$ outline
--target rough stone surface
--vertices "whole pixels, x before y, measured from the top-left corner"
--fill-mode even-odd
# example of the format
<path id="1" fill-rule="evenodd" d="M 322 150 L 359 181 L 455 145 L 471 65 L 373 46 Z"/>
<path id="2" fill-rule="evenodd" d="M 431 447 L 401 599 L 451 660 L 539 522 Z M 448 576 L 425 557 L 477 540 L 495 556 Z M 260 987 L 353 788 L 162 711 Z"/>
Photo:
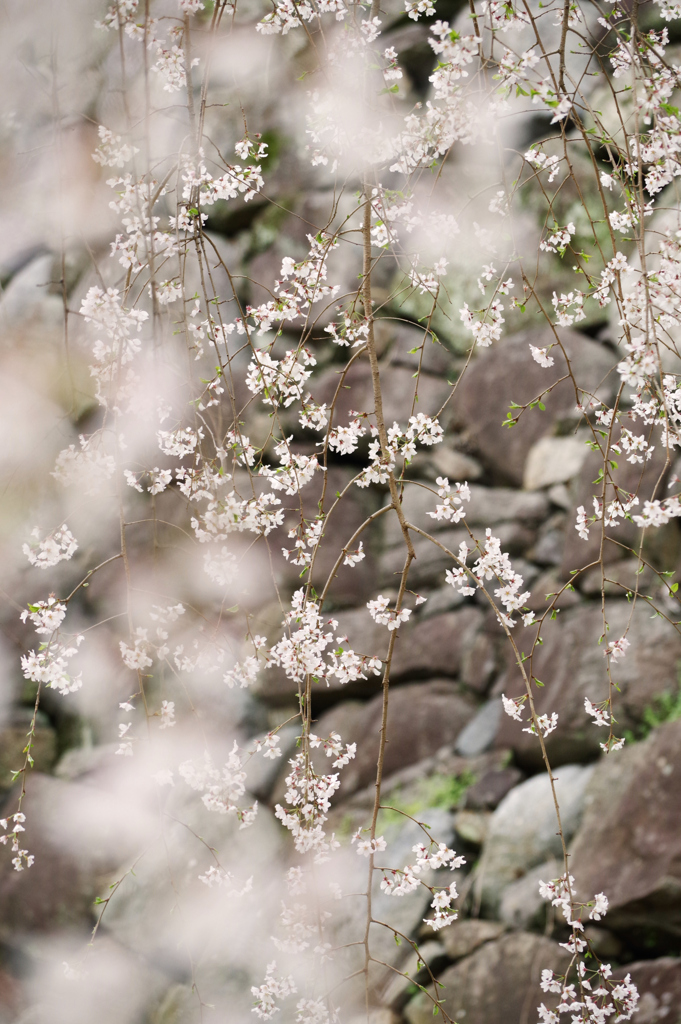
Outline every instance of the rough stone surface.
<path id="1" fill-rule="evenodd" d="M 523 486 L 529 491 L 569 481 L 579 474 L 589 452 L 584 437 L 566 436 L 564 437 L 544 437 L 535 443 L 528 453 L 524 469 Z"/>
<path id="2" fill-rule="evenodd" d="M 468 956 L 485 943 L 498 939 L 506 929 L 504 923 L 475 919 L 459 919 L 439 932 L 439 937 L 444 946 L 449 957 L 453 960 L 459 960 Z"/>
<path id="3" fill-rule="evenodd" d="M 665 489 L 665 471 L 666 453 L 662 445 L 656 445 L 652 458 L 642 466 L 633 465 L 620 457 L 617 469 L 612 471 L 612 480 L 627 492 L 639 492 L 647 496 L 652 492 L 659 478 L 662 477 L 662 493 Z M 574 518 L 566 533 L 564 555 L 561 570 L 564 578 L 569 578 L 570 571 L 581 568 L 599 558 L 601 535 L 600 524 L 591 525 L 588 540 L 581 539 L 574 528 Z M 572 515 L 577 507 L 584 506 L 588 517 L 593 511 L 593 496 L 601 497 L 602 484 L 594 484 L 602 467 L 602 456 L 596 452 L 590 452 L 579 475 L 573 482 L 570 490 Z M 619 519 L 619 526 L 606 529 L 606 537 L 614 539 L 605 543 L 603 555 L 606 563 L 618 562 L 627 556 L 621 544 L 635 546 L 640 532 L 633 522 Z M 652 543 L 659 543 L 659 539 L 654 536 L 658 531 L 649 531 Z M 678 538 L 678 530 L 674 530 L 674 536 Z M 677 545 L 675 561 L 678 555 Z M 670 565 L 663 565 L 664 570 Z"/>
<path id="4" fill-rule="evenodd" d="M 411 567 L 409 580 L 411 584 L 419 586 L 444 582 L 445 570 L 452 567 L 452 558 L 430 540 L 417 535 L 413 541 L 416 558 Z M 502 550 L 514 557 L 522 555 L 532 546 L 536 539 L 536 531 L 533 527 L 513 521 L 499 523 L 494 529 L 494 535 L 499 538 Z M 404 547 L 398 544 L 384 552 L 379 561 L 381 586 L 396 586 L 404 565 L 405 555 Z M 470 541 L 470 535 L 464 527 L 442 529 L 436 533 L 437 541 L 450 551 L 456 553 L 462 541 Z M 484 543 L 484 528 L 476 528 L 475 532 Z"/>
<path id="5" fill-rule="evenodd" d="M 457 391 L 454 400 L 454 418 L 457 424 L 466 429 L 480 459 L 497 479 L 521 486 L 528 453 L 537 439 L 552 432 L 558 423 L 576 420 L 574 387 L 570 381 L 563 381 L 545 399 L 546 411 L 533 410 L 525 412 L 512 430 L 502 426 L 503 415 L 512 401 L 521 404 L 532 400 L 564 372 L 559 356 L 553 369 L 545 370 L 532 359 L 529 343 L 541 348 L 555 339 L 549 330 L 526 331 L 506 339 L 504 345 L 481 353 L 466 372 L 466 387 Z M 617 360 L 604 347 L 577 332 L 566 330 L 559 332 L 580 385 L 604 395 L 613 391 L 610 382 L 602 386 Z"/>
<path id="6" fill-rule="evenodd" d="M 492 488 L 470 485 L 471 499 L 463 504 L 466 514 L 466 521 L 472 527 L 495 527 L 502 523 L 517 521 L 525 525 L 536 526 L 548 514 L 549 502 L 542 492 L 526 492 L 503 488 Z M 434 512 L 437 505 L 442 500 L 437 496 L 437 487 L 410 486 L 405 491 L 401 506 L 408 521 L 420 524 L 428 521 L 427 512 Z M 392 515 L 385 523 L 385 539 L 388 544 L 398 544 L 402 536 L 396 517 Z M 429 532 L 435 533 L 449 527 L 445 520 L 430 519 Z"/>
<path id="7" fill-rule="evenodd" d="M 523 774 L 516 766 L 500 769 L 493 769 L 485 773 L 467 790 L 465 807 L 475 809 L 495 809 L 506 795 L 523 780 Z"/>
<path id="8" fill-rule="evenodd" d="M 0 967 L 0 1024 L 8 1024 L 17 1020 L 22 1000 L 21 987 L 18 979 L 7 971 Z"/>
<path id="9" fill-rule="evenodd" d="M 606 566 L 605 595 L 625 596 L 627 592 L 634 592 L 647 593 L 655 578 L 654 574 L 650 567 L 639 563 L 638 559 L 632 558 Z M 593 597 L 601 594 L 603 583 L 603 576 L 600 565 L 595 567 L 580 575 L 578 582 L 579 588 L 583 594 Z M 642 567 L 642 572 L 637 571 Z"/>
<path id="10" fill-rule="evenodd" d="M 587 791 L 584 819 L 572 845 L 571 869 L 580 880 L 581 892 L 590 895 L 606 890 L 611 906 L 605 924 L 614 931 L 628 930 L 627 940 L 644 949 L 653 949 L 663 935 L 678 935 L 681 928 L 681 838 L 678 825 L 681 817 L 681 724 L 681 720 L 660 727 L 646 740 L 599 762 Z"/>
<path id="11" fill-rule="evenodd" d="M 499 659 L 497 645 L 492 637 L 484 631 L 475 636 L 472 643 L 465 650 L 462 657 L 461 678 L 466 687 L 481 695 L 486 693 L 499 665 Z"/>
<path id="12" fill-rule="evenodd" d="M 434 483 L 438 476 L 445 476 L 451 481 L 473 481 L 479 479 L 483 474 L 483 470 L 478 461 L 471 456 L 457 450 L 449 445 L 446 438 L 444 442 L 434 447 L 432 451 L 425 457 L 425 466 L 421 469 Z"/>
<path id="13" fill-rule="evenodd" d="M 402 973 L 394 975 L 381 998 L 389 1006 L 399 1010 L 408 1000 L 414 983 L 423 984 L 430 980 L 425 964 L 435 974 L 439 973 L 447 964 L 448 958 L 447 952 L 441 942 L 432 940 L 420 942 L 418 954 L 411 952 L 407 959 L 399 964 L 399 968 Z"/>
<path id="14" fill-rule="evenodd" d="M 543 929 L 550 905 L 539 894 L 539 882 L 555 878 L 562 874 L 564 869 L 557 859 L 553 858 L 527 871 L 526 875 L 506 887 L 503 893 L 499 909 L 499 917 L 505 924 L 514 929 L 526 930 Z"/>
<path id="15" fill-rule="evenodd" d="M 452 372 L 455 360 L 453 354 L 441 343 L 433 341 L 431 335 L 420 326 L 407 322 L 391 319 L 376 319 L 375 324 L 375 332 L 377 345 L 380 350 L 387 350 L 385 360 L 389 365 L 407 367 L 413 374 L 420 368 L 422 373 L 434 374 L 441 377 Z"/>
<path id="16" fill-rule="evenodd" d="M 678 1024 L 681 1020 L 681 959 L 664 957 L 658 959 L 633 962 L 613 972 L 614 979 L 622 979 L 629 973 L 640 994 L 639 1007 L 633 1019 L 637 1024 Z"/>
<path id="17" fill-rule="evenodd" d="M 434 751 L 446 745 L 451 745 L 475 711 L 474 703 L 457 692 L 454 684 L 443 682 L 419 683 L 397 687 L 390 693 L 384 773 L 386 777 L 395 771 L 422 760 Z M 365 705 L 355 702 L 353 712 L 349 714 L 344 704 L 323 714 L 314 728 L 318 735 L 327 736 L 332 731 L 338 731 L 345 742 L 357 742 L 357 755 L 343 770 L 342 794 L 345 796 L 368 785 L 375 779 L 382 712 L 382 694 Z"/>
<path id="18" fill-rule="evenodd" d="M 599 754 L 603 730 L 596 727 L 583 709 L 586 696 L 595 703 L 608 697 L 606 661 L 598 641 L 603 629 L 599 606 L 587 605 L 560 613 L 555 622 L 547 622 L 542 632 L 544 644 L 535 650 L 532 663 L 532 674 L 546 685 L 534 693 L 537 714 L 558 712 L 558 727 L 545 740 L 552 765 L 589 760 Z M 625 601 L 610 601 L 607 611 L 610 638 L 620 638 L 628 628 L 627 636 L 631 644 L 626 657 L 612 667 L 613 679 L 620 691 L 614 695 L 618 734 L 627 729 L 635 729 L 657 694 L 677 689 L 677 664 L 681 658 L 681 637 L 661 618 L 652 618 L 646 602 L 638 601 L 635 607 Z M 518 722 L 504 715 L 496 740 L 499 747 L 511 747 L 522 765 L 540 767 L 540 750 L 535 737 L 523 732 Z M 498 679 L 493 692 L 515 697 L 525 692 L 518 666 L 512 666 Z"/>
<path id="19" fill-rule="evenodd" d="M 489 830 L 491 815 L 490 811 L 485 811 L 469 809 L 463 809 L 456 814 L 455 824 L 457 837 L 468 846 L 478 849 L 482 847 L 487 837 Z"/>
<path id="20" fill-rule="evenodd" d="M 439 940 L 443 945 L 449 957 L 455 961 L 468 956 L 486 942 L 493 942 L 506 932 L 506 926 L 497 921 L 479 921 L 475 919 L 461 918 L 439 932 Z"/>
<path id="21" fill-rule="evenodd" d="M 368 367 L 368 357 L 362 357 L 355 362 L 346 375 L 335 408 L 335 422 L 345 424 L 352 418 L 349 414 L 353 411 L 373 413 L 374 401 L 371 377 Z M 384 368 L 381 373 L 384 418 L 389 427 L 395 421 L 403 423 L 407 420 L 416 384 L 412 369 L 406 366 L 391 365 Z M 423 373 L 418 382 L 418 411 L 432 416 L 436 414 L 444 403 L 451 390 L 445 377 L 438 377 Z M 334 367 L 319 374 L 315 381 L 314 397 L 317 402 L 331 404 L 340 381 L 340 371 Z"/>
<path id="22" fill-rule="evenodd" d="M 489 701 L 481 707 L 475 716 L 462 731 L 456 742 L 456 752 L 465 757 L 472 757 L 483 753 L 491 748 L 498 733 L 502 715 L 502 702 L 496 698 Z"/>
<path id="23" fill-rule="evenodd" d="M 469 1024 L 524 1024 L 528 1019 L 533 1021 L 535 1008 L 543 1001 L 548 1008 L 554 1008 L 557 997 L 548 996 L 541 991 L 539 983 L 542 969 L 550 968 L 558 973 L 565 971 L 570 956 L 555 943 L 546 938 L 522 932 L 516 932 L 484 945 L 470 956 L 446 970 L 438 980 L 446 987 L 440 991 L 444 1009 L 451 1019 Z M 409 1024 L 430 1024 L 433 1018 L 433 1002 L 426 994 L 420 993 L 405 1008 L 404 1015 Z"/>
<path id="24" fill-rule="evenodd" d="M 508 794 L 493 814 L 476 881 L 476 892 L 483 906 L 491 913 L 498 910 L 504 888 L 510 883 L 521 877 L 531 868 L 551 856 L 559 857 L 562 853 L 560 838 L 557 834 L 555 807 L 549 779 L 546 774 L 540 774 L 520 784 Z M 584 806 L 586 788 L 594 768 L 575 765 L 565 765 L 556 774 L 556 792 L 561 810 L 561 817 L 565 838 L 568 842 L 577 829 Z"/>
<path id="25" fill-rule="evenodd" d="M 564 580 L 560 578 L 559 573 L 554 569 L 549 569 L 540 575 L 532 585 L 530 589 L 530 596 L 527 601 L 527 607 L 538 615 L 546 611 L 550 603 L 556 595 L 560 595 L 557 599 L 554 606 L 562 611 L 580 604 L 580 599 L 571 584 L 571 589 L 567 589 Z"/>
<path id="26" fill-rule="evenodd" d="M 558 566 L 562 563 L 565 544 L 565 534 L 566 518 L 563 513 L 556 513 L 547 520 L 539 529 L 537 542 L 529 554 L 535 563 L 541 566 Z"/>

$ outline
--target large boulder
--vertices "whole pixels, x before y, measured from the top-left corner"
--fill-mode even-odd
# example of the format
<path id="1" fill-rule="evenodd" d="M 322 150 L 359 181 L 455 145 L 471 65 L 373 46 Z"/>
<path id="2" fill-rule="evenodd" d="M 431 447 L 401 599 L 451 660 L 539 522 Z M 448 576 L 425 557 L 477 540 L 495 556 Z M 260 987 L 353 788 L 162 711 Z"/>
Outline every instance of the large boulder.
<path id="1" fill-rule="evenodd" d="M 681 960 L 670 957 L 663 957 L 658 959 L 633 962 L 613 972 L 613 977 L 619 981 L 629 974 L 637 987 L 640 998 L 638 1008 L 634 1018 L 636 1024 L 677 1024 L 681 1005 Z"/>
<path id="2" fill-rule="evenodd" d="M 389 700 L 386 749 L 383 771 L 385 776 L 422 760 L 445 745 L 451 745 L 476 711 L 471 700 L 459 694 L 451 680 L 406 685 L 390 691 Z M 366 704 L 353 703 L 351 711 L 345 703 L 325 713 L 313 727 L 318 736 L 325 737 L 338 730 L 344 742 L 356 742 L 357 756 L 343 769 L 341 794 L 345 796 L 372 783 L 375 778 L 381 727 L 383 698 L 380 694 Z"/>
<path id="3" fill-rule="evenodd" d="M 589 604 L 559 613 L 557 621 L 548 623 L 542 631 L 543 644 L 535 649 L 532 660 L 532 672 L 545 686 L 534 691 L 535 706 L 538 714 L 558 712 L 558 727 L 545 739 L 549 758 L 553 766 L 572 761 L 585 761 L 598 756 L 605 730 L 596 727 L 584 708 L 585 697 L 595 704 L 606 699 L 609 691 L 604 645 L 598 642 L 603 630 L 600 604 Z M 677 668 L 681 655 L 681 637 L 664 619 L 651 616 L 648 603 L 641 600 L 634 606 L 628 602 L 611 600 L 606 609 L 610 640 L 618 639 L 626 633 L 631 645 L 625 657 L 610 667 L 617 689 L 614 693 L 614 711 L 619 736 L 626 729 L 634 730 L 642 723 L 647 708 L 653 704 L 656 696 L 666 691 L 675 691 L 677 684 Z M 524 732 L 518 722 L 504 715 L 496 739 L 498 747 L 512 748 L 521 764 L 538 768 L 541 764 L 541 751 L 536 737 Z M 525 692 L 518 665 L 512 664 L 495 685 L 494 692 L 516 697 Z"/>
<path id="4" fill-rule="evenodd" d="M 422 372 L 444 378 L 453 371 L 456 360 L 454 354 L 441 343 L 434 340 L 432 334 L 423 327 L 404 320 L 388 318 L 380 318 L 375 321 L 375 334 L 378 351 L 386 351 L 385 359 L 386 365 L 407 367 L 412 374 L 418 370 Z"/>
<path id="5" fill-rule="evenodd" d="M 545 994 L 540 987 L 541 970 L 549 968 L 558 973 L 564 973 L 571 957 L 558 944 L 544 937 L 521 932 L 515 932 L 485 944 L 470 956 L 447 969 L 437 980 L 445 987 L 438 990 L 444 1010 L 450 1019 L 468 1024 L 523 1024 L 536 1018 L 536 1007 L 543 1003 L 550 1009 L 554 1008 L 558 997 Z M 429 1024 L 433 1019 L 433 991 L 431 986 L 426 993 L 420 993 L 405 1008 L 404 1015 L 409 1024 Z"/>
<path id="6" fill-rule="evenodd" d="M 562 858 L 562 850 L 553 795 L 548 774 L 541 773 L 513 788 L 499 805 L 492 816 L 475 883 L 476 898 L 491 915 L 497 912 L 505 888 L 528 872 L 528 870 L 552 857 Z M 577 829 L 584 806 L 587 785 L 594 768 L 570 764 L 556 772 L 555 787 L 560 809 L 564 837 L 567 843 Z"/>
<path id="7" fill-rule="evenodd" d="M 615 932 L 626 932 L 626 943 L 647 952 L 677 946 L 681 929 L 681 798 L 681 719 L 656 729 L 646 740 L 607 757 L 598 764 L 586 794 L 586 811 L 571 848 L 571 866 L 580 899 L 587 900 L 603 891 L 611 903 L 605 925 Z"/>
<path id="8" fill-rule="evenodd" d="M 570 379 L 563 380 L 543 400 L 547 410 L 526 410 L 512 429 L 501 424 L 512 401 L 520 405 L 531 402 L 566 373 L 564 357 L 558 348 L 553 349 L 555 365 L 549 369 L 542 368 L 533 358 L 529 346 L 544 347 L 555 342 L 554 330 L 543 328 L 519 333 L 483 352 L 472 362 L 454 396 L 453 414 L 456 425 L 466 429 L 475 452 L 497 481 L 521 487 L 528 453 L 538 438 L 554 433 L 559 424 L 577 422 L 575 387 Z M 578 386 L 605 398 L 613 393 L 613 378 L 608 377 L 616 361 L 614 355 L 601 345 L 576 331 L 560 330 L 559 334 Z"/>

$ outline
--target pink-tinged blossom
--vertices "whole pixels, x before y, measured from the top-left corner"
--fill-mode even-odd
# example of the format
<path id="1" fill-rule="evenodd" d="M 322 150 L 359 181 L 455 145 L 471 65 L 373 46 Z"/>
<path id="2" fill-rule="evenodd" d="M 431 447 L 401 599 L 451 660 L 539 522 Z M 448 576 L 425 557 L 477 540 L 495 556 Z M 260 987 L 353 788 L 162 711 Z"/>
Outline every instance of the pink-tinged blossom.
<path id="1" fill-rule="evenodd" d="M 280 740 L 279 736 L 274 733 L 269 733 L 263 740 L 257 739 L 254 744 L 254 752 L 263 752 L 263 758 L 274 760 L 282 756 L 282 752 L 279 746 Z"/>
<path id="2" fill-rule="evenodd" d="M 558 721 L 558 714 L 554 711 L 550 716 L 546 714 L 537 717 L 536 722 L 543 737 L 547 736 L 556 729 Z M 534 720 L 528 726 L 521 731 L 535 735 L 537 734 Z"/>
<path id="3" fill-rule="evenodd" d="M 171 701 L 163 700 L 161 704 L 160 719 L 161 717 L 160 729 L 164 729 L 172 727 L 176 725 L 175 716 L 175 704 Z"/>
<path id="4" fill-rule="evenodd" d="M 402 622 L 406 622 L 412 613 L 410 609 L 393 610 L 389 609 L 390 600 L 380 594 L 377 599 L 367 602 L 367 607 L 374 621 L 387 627 L 391 631 L 398 629 Z"/>
<path id="5" fill-rule="evenodd" d="M 98 131 L 100 142 L 92 156 L 93 160 L 103 166 L 122 167 L 140 150 L 136 147 L 122 142 L 121 136 L 117 135 L 104 126 L 100 125 Z"/>
<path id="6" fill-rule="evenodd" d="M 50 596 L 46 601 L 42 601 L 28 605 L 28 610 L 24 610 L 20 616 L 21 621 L 26 622 L 29 618 L 38 634 L 52 634 L 58 630 L 66 615 L 66 605 L 57 601 L 54 596 Z"/>
<path id="7" fill-rule="evenodd" d="M 433 0 L 405 0 L 405 10 L 409 18 L 417 21 L 422 14 L 427 17 L 432 16 L 435 12 L 435 8 L 433 4 Z"/>
<path id="8" fill-rule="evenodd" d="M 359 546 L 356 550 L 347 552 L 346 553 L 343 560 L 343 564 L 353 567 L 365 558 L 365 554 L 362 541 L 360 541 Z"/>
<path id="9" fill-rule="evenodd" d="M 612 720 L 609 708 L 610 708 L 609 701 L 606 701 L 599 705 L 594 706 L 587 697 L 584 702 L 586 713 L 595 718 L 594 724 L 598 726 L 609 726 Z"/>
<path id="10" fill-rule="evenodd" d="M 571 221 L 563 228 L 556 225 L 552 233 L 544 240 L 540 241 L 540 250 L 562 254 L 570 243 L 571 238 L 576 232 L 575 226 Z"/>
<path id="11" fill-rule="evenodd" d="M 464 501 L 470 501 L 470 489 L 467 482 L 454 484 L 452 488 L 447 477 L 437 477 L 438 495 L 445 500 L 437 505 L 435 512 L 428 512 L 427 515 L 436 520 L 456 523 L 466 516 L 465 510 L 462 506 Z"/>
<path id="12" fill-rule="evenodd" d="M 529 345 L 533 359 L 541 366 L 545 368 L 548 368 L 554 365 L 554 359 L 547 354 L 547 348 L 537 348 L 531 344 Z"/>
<path id="13" fill-rule="evenodd" d="M 61 561 L 70 559 L 78 548 L 78 543 L 64 523 L 60 528 L 54 531 L 42 540 L 40 538 L 40 531 L 35 527 L 31 532 L 31 541 L 22 546 L 22 550 L 31 564 L 39 568 L 47 568 L 52 567 Z"/>
<path id="14" fill-rule="evenodd" d="M 119 642 L 120 652 L 126 667 L 135 671 L 141 671 L 149 667 L 154 663 L 148 653 L 149 648 L 148 635 L 148 630 L 138 627 L 136 634 L 133 639 L 133 647 L 122 641 Z"/>
<path id="15" fill-rule="evenodd" d="M 611 658 L 615 661 L 623 658 L 626 654 L 627 650 L 630 646 L 630 641 L 625 637 L 623 637 L 610 643 L 605 647 L 604 655 Z"/>
<path id="16" fill-rule="evenodd" d="M 356 851 L 358 855 L 368 857 L 376 853 L 385 851 L 387 845 L 384 837 L 377 837 L 373 839 L 369 838 L 365 839 L 359 839 L 357 834 L 353 837 L 352 842 L 357 842 Z"/>
<path id="17" fill-rule="evenodd" d="M 588 540 L 589 536 L 589 529 L 587 525 L 587 519 L 584 506 L 579 506 L 577 509 L 577 517 L 575 527 L 581 539 Z"/>
<path id="18" fill-rule="evenodd" d="M 590 919 L 598 921 L 607 914 L 609 903 L 607 898 L 602 892 L 595 895 L 593 906 L 589 914 Z"/>
<path id="19" fill-rule="evenodd" d="M 521 712 L 522 704 L 526 698 L 524 697 L 515 699 L 507 698 L 503 693 L 501 697 L 504 710 L 510 717 L 518 721 L 522 721 L 522 716 Z"/>
<path id="20" fill-rule="evenodd" d="M 251 991 L 255 999 L 254 1012 L 261 1020 L 269 1020 L 281 1009 L 277 1004 L 277 1000 L 281 1000 L 297 992 L 294 980 L 291 975 L 275 977 L 276 961 L 272 961 L 267 967 L 265 979 L 261 986 L 252 986 Z"/>

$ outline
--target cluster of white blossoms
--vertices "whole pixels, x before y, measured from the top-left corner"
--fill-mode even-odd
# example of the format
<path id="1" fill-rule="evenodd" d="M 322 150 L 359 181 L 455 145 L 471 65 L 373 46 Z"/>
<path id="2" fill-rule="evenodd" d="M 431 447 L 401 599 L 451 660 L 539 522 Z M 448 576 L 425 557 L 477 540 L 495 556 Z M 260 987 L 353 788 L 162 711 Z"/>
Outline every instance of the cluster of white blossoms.
<path id="1" fill-rule="evenodd" d="M 437 477 L 438 494 L 444 501 L 437 505 L 435 512 L 427 512 L 429 516 L 439 521 L 443 520 L 457 524 L 466 514 L 463 504 L 464 501 L 470 501 L 470 489 L 467 482 L 461 483 L 454 483 L 453 490 L 447 477 Z"/>
<path id="2" fill-rule="evenodd" d="M 24 677 L 33 682 L 44 684 L 59 691 L 63 695 L 74 692 L 82 687 L 82 672 L 72 676 L 68 669 L 68 661 L 75 656 L 84 638 L 83 635 L 77 635 L 64 642 L 53 634 L 47 644 L 42 645 L 38 651 L 31 650 L 20 658 Z"/>
<path id="3" fill-rule="evenodd" d="M 189 760 L 179 764 L 178 770 L 185 782 L 193 789 L 203 793 L 202 800 L 207 810 L 220 814 L 234 814 L 240 822 L 240 830 L 254 824 L 258 807 L 257 801 L 248 807 L 240 807 L 239 802 L 246 792 L 246 773 L 243 769 L 243 760 L 238 746 L 235 741 L 226 762 L 221 769 L 214 766 L 207 752 L 202 763 Z"/>
<path id="4" fill-rule="evenodd" d="M 541 734 L 544 738 L 554 731 L 558 723 L 558 715 L 555 711 L 550 714 L 544 714 L 537 716 L 533 716 L 528 726 L 522 731 L 535 735 Z M 518 721 L 522 721 L 522 711 L 527 699 L 526 694 L 518 698 L 510 698 L 503 694 L 501 696 L 503 709 L 510 717 Z"/>
<path id="5" fill-rule="evenodd" d="M 0 826 L 4 831 L 0 836 L 0 844 L 4 846 L 9 844 L 12 852 L 16 855 L 11 859 L 15 871 L 21 871 L 32 866 L 36 857 L 20 847 L 19 833 L 25 831 L 24 823 L 27 819 L 23 812 L 19 811 L 6 818 L 0 819 Z M 11 821 L 13 826 L 8 826 Z"/>
<path id="6" fill-rule="evenodd" d="M 22 550 L 31 564 L 40 568 L 50 568 L 62 561 L 70 559 L 78 548 L 78 542 L 64 523 L 63 525 L 41 540 L 39 528 L 34 528 L 31 532 L 31 541 L 22 545 Z"/>
<path id="7" fill-rule="evenodd" d="M 477 346 L 483 348 L 488 347 L 501 338 L 501 326 L 505 321 L 501 314 L 504 310 L 504 306 L 499 299 L 494 299 L 486 309 L 474 312 L 470 310 L 466 302 L 459 312 L 460 318 L 465 328 L 471 332 Z"/>
<path id="8" fill-rule="evenodd" d="M 277 803 L 275 807 L 275 815 L 291 833 L 296 851 L 301 855 L 311 853 L 316 864 L 327 861 L 332 851 L 341 847 L 334 833 L 328 836 L 323 826 L 327 820 L 332 796 L 340 787 L 339 774 L 317 774 L 311 766 L 305 753 L 301 752 L 289 762 L 291 770 L 285 781 L 287 787 L 285 797 L 288 809 Z"/>
<path id="9" fill-rule="evenodd" d="M 359 655 L 350 648 L 344 646 L 344 638 L 337 635 L 338 621 L 334 619 L 324 620 L 317 603 L 306 598 L 305 591 L 300 588 L 292 597 L 291 608 L 286 618 L 287 634 L 267 651 L 266 662 L 268 666 L 276 665 L 281 667 L 288 678 L 297 683 L 303 683 L 308 676 L 318 681 L 325 681 L 328 686 L 334 677 L 342 684 L 367 678 L 368 673 L 379 675 L 382 668 L 382 659 L 372 656 Z"/>
<path id="10" fill-rule="evenodd" d="M 307 236 L 310 248 L 307 258 L 297 263 L 290 257 L 284 257 L 279 278 L 274 285 L 275 298 L 256 307 L 246 306 L 247 317 L 254 321 L 260 335 L 267 333 L 274 325 L 306 318 L 312 306 L 324 299 L 331 300 L 339 293 L 339 286 L 326 284 L 328 271 L 327 264 L 328 255 L 338 246 L 338 240 L 321 234 L 316 237 Z M 297 353 L 290 354 L 295 362 Z M 302 394 L 296 394 L 296 398 L 302 398 Z"/>
<path id="11" fill-rule="evenodd" d="M 122 138 L 101 124 L 98 131 L 100 142 L 92 156 L 93 160 L 103 166 L 122 167 L 139 151 L 138 147 L 123 142 Z"/>
<path id="12" fill-rule="evenodd" d="M 474 549 L 464 541 L 459 548 L 456 568 L 446 571 L 446 581 L 464 596 L 470 596 L 487 581 L 495 580 L 501 585 L 493 591 L 504 611 L 497 608 L 497 615 L 501 623 L 510 630 L 517 624 L 513 614 L 525 608 L 531 592 L 523 592 L 524 577 L 514 570 L 508 554 L 501 551 L 501 544 L 488 527 L 485 538 L 484 549 L 479 549 L 479 556 L 469 569 L 466 564 L 469 553 Z M 462 517 L 460 511 L 453 507 L 451 502 L 442 506 L 444 510 L 440 517 L 437 513 L 428 513 L 436 518 L 447 518 L 457 521 Z M 521 615 L 522 624 L 529 627 L 534 621 L 534 613 L 526 610 Z M 438 483 L 442 480 L 440 494 L 449 498 L 450 488 L 447 480 L 439 478 Z M 471 496 L 460 489 L 454 496 L 454 501 L 459 495 L 466 500 Z M 467 489 L 468 485 L 456 485 Z"/>
<path id="13" fill-rule="evenodd" d="M 66 615 L 66 605 L 58 601 L 52 594 L 46 601 L 40 601 L 34 604 L 30 604 L 27 609 L 22 612 L 20 617 L 22 622 L 31 621 L 37 633 L 52 634 L 58 630 Z"/>
<path id="14" fill-rule="evenodd" d="M 433 887 L 422 876 L 425 871 L 442 869 L 448 866 L 452 871 L 464 866 L 466 860 L 444 844 L 431 840 L 429 844 L 419 843 L 412 847 L 412 852 L 416 854 L 414 863 L 407 865 L 402 869 L 384 869 L 380 888 L 389 896 L 403 896 L 412 892 L 422 885 L 429 889 L 432 896 L 431 907 L 435 912 L 432 918 L 425 919 L 425 923 L 436 932 L 453 922 L 458 915 L 451 911 L 451 902 L 458 897 L 456 882 L 446 886 Z"/>
<path id="15" fill-rule="evenodd" d="M 393 631 L 399 628 L 402 623 L 408 621 L 411 615 L 411 609 L 406 608 L 396 609 L 390 609 L 390 598 L 379 595 L 376 599 L 370 600 L 366 605 L 373 620 L 379 624 L 386 625 L 389 631 Z"/>
<path id="16" fill-rule="evenodd" d="M 563 1013 L 571 1013 L 570 1021 L 582 1024 L 606 1024 L 611 1018 L 617 1021 L 629 1020 L 638 1009 L 639 994 L 628 973 L 622 981 L 613 980 L 611 965 L 601 962 L 591 967 L 583 959 L 576 962 L 576 979 L 569 983 L 567 977 L 546 969 L 542 970 L 541 987 L 544 992 L 559 994 L 560 1000 L 554 1012 L 542 1004 L 538 1009 L 541 1024 L 560 1024 Z M 567 874 L 547 882 L 539 881 L 539 894 L 560 909 L 571 931 L 571 939 L 561 944 L 573 956 L 586 950 L 587 942 L 583 936 L 584 926 L 581 918 L 588 908 L 590 920 L 599 921 L 607 914 L 608 900 L 604 893 L 597 894 L 592 902 L 585 904 L 577 902 L 574 877 Z"/>
<path id="17" fill-rule="evenodd" d="M 255 999 L 254 1011 L 261 1020 L 269 1020 L 280 1009 L 277 1005 L 277 1001 L 297 992 L 296 986 L 292 976 L 275 976 L 277 965 L 275 960 L 268 965 L 264 982 L 261 986 L 252 986 L 251 991 Z"/>

